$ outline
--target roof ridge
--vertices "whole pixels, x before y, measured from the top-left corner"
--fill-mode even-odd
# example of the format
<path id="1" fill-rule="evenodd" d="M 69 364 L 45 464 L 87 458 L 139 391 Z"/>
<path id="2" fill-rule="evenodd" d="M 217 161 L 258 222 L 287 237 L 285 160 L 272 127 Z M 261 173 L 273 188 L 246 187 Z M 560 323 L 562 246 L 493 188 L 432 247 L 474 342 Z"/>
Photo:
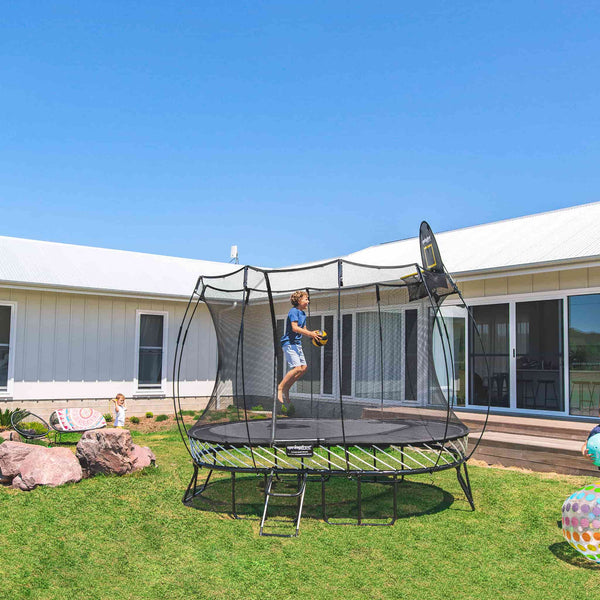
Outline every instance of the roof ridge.
<path id="1" fill-rule="evenodd" d="M 489 222 L 466 226 L 460 228 L 435 232 L 435 235 L 446 233 L 463 231 L 480 227 L 484 227 L 490 225 L 495 225 L 501 223 L 505 223 L 534 218 L 556 213 L 570 211 L 594 205 L 600 205 L 600 201 L 595 201 L 556 209 L 544 211 L 537 213 L 530 214 L 507 218 Z"/>
<path id="2" fill-rule="evenodd" d="M 600 201 L 595 201 L 576 205 L 530 214 L 487 222 L 448 230 L 434 231 L 434 234 L 437 236 L 449 233 L 460 232 L 477 228 L 516 221 L 531 218 L 542 217 L 540 216 L 556 213 L 570 211 L 594 205 L 600 205 Z M 355 254 L 371 248 L 418 239 L 418 236 L 408 237 L 372 245 L 349 254 Z"/>
<path id="3" fill-rule="evenodd" d="M 221 264 L 225 265 L 230 263 L 224 262 L 193 258 L 144 252 L 115 248 L 108 248 L 83 244 L 76 244 L 64 242 L 60 242 L 45 240 L 40 240 L 21 237 L 0 235 L 0 240 L 18 240 L 26 243 L 40 245 L 50 245 L 59 247 L 74 248 L 83 248 L 105 252 L 116 252 L 142 256 L 164 258 L 191 261 L 201 263 Z"/>

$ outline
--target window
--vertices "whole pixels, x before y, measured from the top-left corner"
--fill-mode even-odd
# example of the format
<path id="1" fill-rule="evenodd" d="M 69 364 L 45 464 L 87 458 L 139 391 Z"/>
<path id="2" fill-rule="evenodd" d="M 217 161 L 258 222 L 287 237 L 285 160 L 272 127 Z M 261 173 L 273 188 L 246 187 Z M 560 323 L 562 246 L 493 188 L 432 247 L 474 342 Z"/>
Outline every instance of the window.
<path id="1" fill-rule="evenodd" d="M 323 316 L 323 329 L 329 334 L 329 341 L 323 348 L 323 388 L 322 390 L 323 394 L 332 395 L 333 393 L 333 379 L 334 367 L 333 363 L 334 357 L 334 317 L 330 315 Z"/>
<path id="2" fill-rule="evenodd" d="M 8 392 L 9 372 L 10 349 L 11 339 L 11 320 L 12 306 L 0 305 L 0 392 Z"/>
<path id="3" fill-rule="evenodd" d="M 353 354 L 353 344 L 352 340 L 353 334 L 353 314 L 346 314 L 342 316 L 342 347 L 341 366 L 342 370 L 341 377 L 341 392 L 343 396 L 352 396 L 352 376 Z"/>
<path id="4" fill-rule="evenodd" d="M 137 385 L 139 390 L 161 390 L 163 383 L 166 378 L 166 353 L 165 349 L 166 333 L 166 313 L 144 313 L 138 312 L 138 328 L 139 332 L 137 358 Z"/>
<path id="5" fill-rule="evenodd" d="M 320 383 L 322 350 L 312 344 L 312 339 L 302 335 L 302 345 L 308 368 L 305 374 L 296 384 L 296 392 L 308 394 L 321 394 Z M 310 330 L 321 330 L 321 316 L 309 316 L 307 320 L 305 327 Z"/>
<path id="6" fill-rule="evenodd" d="M 293 393 L 333 395 L 334 351 L 336 343 L 334 337 L 334 317 L 330 315 L 311 315 L 307 320 L 306 327 L 311 330 L 325 330 L 328 334 L 328 343 L 320 349 L 314 346 L 309 338 L 303 336 L 302 341 L 303 350 L 307 361 L 308 367 L 306 374 L 296 383 L 293 389 Z M 277 381 L 280 382 L 287 371 L 287 366 L 279 342 L 276 347 L 277 357 Z M 278 319 L 276 323 L 278 342 L 284 333 L 285 319 Z"/>
<path id="7" fill-rule="evenodd" d="M 417 394 L 418 390 L 417 380 L 418 368 L 418 341 L 417 337 L 418 329 L 418 311 L 414 309 L 405 310 L 405 327 L 404 344 L 405 366 L 405 391 L 405 399 L 409 401 L 416 401 L 418 398 Z"/>
<path id="8" fill-rule="evenodd" d="M 402 313 L 389 311 L 379 312 L 357 312 L 356 319 L 356 352 L 355 375 L 355 396 L 359 398 L 377 400 L 389 400 L 400 401 L 402 397 L 401 349 L 400 345 L 402 326 Z"/>

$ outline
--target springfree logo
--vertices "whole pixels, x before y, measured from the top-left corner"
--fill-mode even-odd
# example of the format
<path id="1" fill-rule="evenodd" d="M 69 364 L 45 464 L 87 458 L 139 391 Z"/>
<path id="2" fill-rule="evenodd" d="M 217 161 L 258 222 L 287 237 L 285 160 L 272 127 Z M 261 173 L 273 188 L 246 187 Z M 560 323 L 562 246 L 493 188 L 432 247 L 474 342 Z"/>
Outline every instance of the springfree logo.
<path id="1" fill-rule="evenodd" d="M 313 444 L 295 444 L 286 446 L 286 455 L 289 457 L 309 457 L 313 456 Z"/>

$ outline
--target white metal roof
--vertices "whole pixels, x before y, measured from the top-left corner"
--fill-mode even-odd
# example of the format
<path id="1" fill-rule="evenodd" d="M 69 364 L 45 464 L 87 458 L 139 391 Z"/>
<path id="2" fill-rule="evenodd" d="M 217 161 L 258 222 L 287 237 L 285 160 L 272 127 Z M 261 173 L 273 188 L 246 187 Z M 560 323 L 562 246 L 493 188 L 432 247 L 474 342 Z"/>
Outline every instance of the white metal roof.
<path id="1" fill-rule="evenodd" d="M 0 284 L 164 297 L 189 297 L 199 275 L 221 275 L 237 269 L 239 265 L 99 248 L 0 236 Z M 449 272 L 460 275 L 479 274 L 494 270 L 498 271 L 568 262 L 600 260 L 600 202 L 435 234 L 442 257 Z M 418 237 L 370 247 L 343 257 L 356 262 L 375 265 L 398 265 L 421 262 Z M 426 215 L 434 231 L 439 224 Z"/>
<path id="2" fill-rule="evenodd" d="M 433 217 L 426 218 L 434 231 L 442 258 L 448 271 L 458 275 L 481 274 L 487 271 L 499 271 L 553 264 L 561 262 L 577 262 L 587 259 L 596 261 L 600 258 L 600 202 L 596 202 L 548 212 L 438 233 L 435 228 L 440 226 Z M 348 255 L 347 259 L 361 263 L 388 265 L 421 262 L 418 237 L 370 247 Z"/>
<path id="3" fill-rule="evenodd" d="M 238 265 L 133 252 L 0 236 L 0 280 L 1 284 L 82 290 L 94 290 L 106 293 L 176 297 L 189 297 L 200 274 L 211 275 L 221 274 L 234 270 Z"/>

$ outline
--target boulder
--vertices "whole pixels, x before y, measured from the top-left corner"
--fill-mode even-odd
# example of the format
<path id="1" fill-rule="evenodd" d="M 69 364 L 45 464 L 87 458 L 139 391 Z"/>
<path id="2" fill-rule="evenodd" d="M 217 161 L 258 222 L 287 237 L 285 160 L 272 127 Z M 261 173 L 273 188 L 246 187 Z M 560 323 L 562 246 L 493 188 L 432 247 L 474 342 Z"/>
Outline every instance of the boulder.
<path id="1" fill-rule="evenodd" d="M 86 476 L 91 476 L 99 473 L 123 475 L 150 465 L 155 459 L 153 454 L 148 448 L 144 448 L 134 445 L 130 433 L 127 429 L 109 428 L 85 432 L 77 444 L 76 455 L 80 462 Z"/>
<path id="2" fill-rule="evenodd" d="M 83 475 L 81 464 L 69 448 L 42 448 L 42 452 L 32 452 L 23 460 L 20 466 L 20 473 L 13 480 L 12 486 L 24 490 L 30 490 L 40 485 L 54 487 L 68 483 L 74 483 L 80 481 Z"/>
<path id="3" fill-rule="evenodd" d="M 0 431 L 0 439 L 3 439 L 7 441 L 21 441 L 21 437 L 16 431 L 12 430 L 6 430 L 4 431 Z"/>
<path id="4" fill-rule="evenodd" d="M 140 470 L 155 464 L 156 458 L 152 451 L 148 447 L 144 447 L 134 444 L 132 453 L 133 463 L 134 470 Z"/>
<path id="5" fill-rule="evenodd" d="M 3 479 L 9 478 L 11 479 L 20 474 L 20 468 L 22 463 L 30 454 L 42 452 L 47 449 L 42 446 L 14 441 L 6 441 L 0 445 L 0 474 Z"/>

